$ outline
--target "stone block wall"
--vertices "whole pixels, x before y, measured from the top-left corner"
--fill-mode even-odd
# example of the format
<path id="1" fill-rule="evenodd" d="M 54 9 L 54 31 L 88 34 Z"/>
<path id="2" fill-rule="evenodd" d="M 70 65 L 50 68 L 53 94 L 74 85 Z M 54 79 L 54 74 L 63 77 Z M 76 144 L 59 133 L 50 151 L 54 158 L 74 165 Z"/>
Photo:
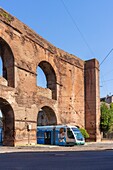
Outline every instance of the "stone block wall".
<path id="1" fill-rule="evenodd" d="M 8 83 L 7 87 L 3 86 L 6 84 L 1 83 L 0 88 L 0 108 L 3 113 L 3 115 L 7 120 L 8 110 L 4 102 L 9 104 L 10 112 L 9 120 L 13 121 L 13 127 L 6 120 L 7 126 L 4 122 L 4 129 L 5 139 L 4 144 L 8 146 L 9 136 L 6 134 L 10 134 L 12 141 L 9 145 L 36 144 L 37 140 L 37 136 L 36 136 L 38 117 L 40 124 L 47 121 L 48 124 L 68 124 L 75 125 L 86 128 L 91 135 L 91 139 L 95 140 L 99 139 L 99 130 L 98 126 L 100 113 L 99 110 L 99 98 L 96 97 L 99 96 L 99 82 L 98 78 L 99 74 L 98 69 L 98 65 L 96 60 L 87 61 L 85 62 L 77 57 L 57 48 L 44 39 L 24 24 L 14 17 L 2 9 L 0 7 L 0 44 L 1 46 L 0 53 L 3 63 L 4 70 L 3 77 Z M 38 65 L 44 71 L 47 81 L 47 88 L 37 87 L 37 69 Z M 13 136 L 10 132 L 10 128 L 13 132 Z M 39 114 L 41 109 L 42 112 L 43 110 L 43 114 Z M 27 129 L 30 124 L 30 131 Z M 12 88 L 13 93 L 9 92 Z M 45 116 L 46 120 L 42 120 Z M 10 63 L 6 62 L 10 61 Z"/>
<path id="2" fill-rule="evenodd" d="M 90 135 L 90 141 L 100 141 L 100 109 L 100 104 L 99 81 L 99 64 L 97 60 L 95 59 L 84 62 L 86 63 L 85 64 L 85 96 L 85 126 L 87 130 Z"/>

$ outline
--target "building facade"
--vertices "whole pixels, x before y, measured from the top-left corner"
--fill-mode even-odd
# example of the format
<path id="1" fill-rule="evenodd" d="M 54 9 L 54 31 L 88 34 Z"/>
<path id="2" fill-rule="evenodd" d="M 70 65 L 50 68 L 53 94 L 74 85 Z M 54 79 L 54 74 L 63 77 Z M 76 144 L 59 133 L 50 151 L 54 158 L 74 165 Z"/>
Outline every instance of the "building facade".
<path id="1" fill-rule="evenodd" d="M 108 103 L 109 104 L 113 103 L 113 95 L 108 95 L 105 97 L 103 97 L 99 100 L 102 102 Z"/>
<path id="2" fill-rule="evenodd" d="M 0 109 L 2 113 L 3 117 L 3 145 L 8 145 L 13 146 L 27 144 L 37 144 L 36 133 L 38 125 L 71 124 L 86 128 L 86 129 L 90 135 L 90 140 L 96 141 L 100 141 L 100 133 L 99 129 L 100 117 L 100 108 L 99 85 L 99 62 L 95 59 L 84 61 L 75 56 L 55 47 L 17 19 L 2 9 L 0 7 L 0 56 L 2 60 L 2 76 L 0 79 Z M 46 77 L 47 83 L 47 88 L 44 88 L 37 86 L 37 67 L 40 67 L 43 71 Z"/>

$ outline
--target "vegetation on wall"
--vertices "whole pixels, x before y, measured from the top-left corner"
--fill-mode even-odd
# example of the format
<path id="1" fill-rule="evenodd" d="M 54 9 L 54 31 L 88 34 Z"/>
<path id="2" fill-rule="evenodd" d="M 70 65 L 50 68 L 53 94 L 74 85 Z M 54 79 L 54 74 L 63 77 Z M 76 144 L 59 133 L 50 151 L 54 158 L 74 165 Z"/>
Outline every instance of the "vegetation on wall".
<path id="1" fill-rule="evenodd" d="M 12 20 L 10 15 L 4 11 L 1 13 L 0 12 L 0 16 L 4 18 L 6 18 L 4 19 L 8 21 L 6 22 L 11 22 L 11 20 Z"/>

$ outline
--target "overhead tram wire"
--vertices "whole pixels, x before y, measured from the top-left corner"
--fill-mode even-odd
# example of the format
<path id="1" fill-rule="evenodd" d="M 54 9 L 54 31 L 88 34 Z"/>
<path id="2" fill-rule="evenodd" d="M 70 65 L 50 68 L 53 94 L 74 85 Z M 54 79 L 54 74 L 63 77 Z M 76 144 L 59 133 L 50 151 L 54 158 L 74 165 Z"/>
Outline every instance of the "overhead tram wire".
<path id="1" fill-rule="evenodd" d="M 113 50 L 113 48 L 112 48 L 102 61 L 99 66 L 100 67 L 108 57 L 112 52 Z M 103 84 L 104 84 L 109 81 L 112 81 L 112 78 L 111 80 L 103 81 L 101 79 L 102 83 Z M 103 88 L 103 85 L 102 86 Z M 108 91 L 108 90 L 107 89 L 107 91 Z"/>
<path id="2" fill-rule="evenodd" d="M 80 34 L 82 39 L 86 45 L 92 55 L 94 55 L 94 53 L 90 46 L 86 40 L 83 34 L 75 21 L 67 7 L 63 0 L 61 0 L 62 3 L 67 13 L 71 19 L 75 27 L 78 31 Z"/>
<path id="3" fill-rule="evenodd" d="M 106 82 L 113 81 L 113 79 L 109 79 L 109 80 L 102 81 L 105 83 Z"/>
<path id="4" fill-rule="evenodd" d="M 113 47 L 110 51 L 105 57 L 100 64 L 99 67 L 102 65 L 105 60 L 106 60 L 113 50 Z"/>
<path id="5" fill-rule="evenodd" d="M 62 3 L 68 15 L 71 19 L 74 25 L 74 28 L 77 29 L 83 41 L 86 45 L 92 55 L 95 55 L 93 51 L 88 43 L 85 38 L 83 34 L 79 28 L 77 24 L 69 11 L 66 5 L 63 0 L 61 0 Z M 76 95 L 77 96 L 78 95 L 80 91 L 83 87 L 79 89 Z"/>
<path id="6" fill-rule="evenodd" d="M 67 13 L 71 19 L 75 27 L 78 31 L 80 33 L 81 37 L 89 50 L 91 53 L 92 54 L 94 55 L 94 52 L 93 51 L 86 40 L 83 34 L 80 30 L 77 24 L 69 11 L 66 5 L 63 0 L 61 0 L 62 3 Z M 99 67 L 102 65 L 105 60 L 106 60 L 113 50 L 113 47 L 110 51 L 100 64 Z M 78 91 L 78 93 L 79 93 L 79 92 Z"/>
<path id="7" fill-rule="evenodd" d="M 66 5 L 63 0 L 61 0 L 62 3 L 67 13 L 71 19 L 74 25 L 80 34 L 84 42 L 87 46 L 91 53 L 94 54 L 94 53 L 87 42 L 83 34 L 80 30 L 77 24 L 69 11 Z M 106 60 L 113 50 L 113 47 L 103 60 L 100 64 L 99 67 L 102 65 L 105 60 Z"/>

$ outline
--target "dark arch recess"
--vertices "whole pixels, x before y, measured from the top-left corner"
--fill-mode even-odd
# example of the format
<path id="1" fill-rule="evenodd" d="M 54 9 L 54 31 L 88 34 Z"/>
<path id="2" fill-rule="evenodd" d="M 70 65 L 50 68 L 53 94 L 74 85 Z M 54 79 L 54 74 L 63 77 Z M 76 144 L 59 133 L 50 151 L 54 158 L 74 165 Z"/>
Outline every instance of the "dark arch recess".
<path id="1" fill-rule="evenodd" d="M 15 130 L 14 125 L 14 114 L 13 110 L 11 106 L 7 101 L 8 100 L 2 99 L 4 98 L 0 98 L 0 109 L 2 113 L 3 117 L 3 145 L 8 146 L 14 146 L 15 137 L 14 128 Z"/>
<path id="2" fill-rule="evenodd" d="M 3 74 L 2 72 L 3 77 L 7 80 L 8 84 L 8 86 L 13 87 L 14 87 L 14 57 L 12 51 L 10 47 L 5 40 L 3 40 L 0 36 L 0 55 L 2 60 L 3 66 Z"/>
<path id="3" fill-rule="evenodd" d="M 42 107 L 38 113 L 37 120 L 37 124 L 38 126 L 49 125 L 56 125 L 57 123 L 57 119 L 55 113 L 53 109 L 47 106 L 43 106 L 45 107 Z"/>

